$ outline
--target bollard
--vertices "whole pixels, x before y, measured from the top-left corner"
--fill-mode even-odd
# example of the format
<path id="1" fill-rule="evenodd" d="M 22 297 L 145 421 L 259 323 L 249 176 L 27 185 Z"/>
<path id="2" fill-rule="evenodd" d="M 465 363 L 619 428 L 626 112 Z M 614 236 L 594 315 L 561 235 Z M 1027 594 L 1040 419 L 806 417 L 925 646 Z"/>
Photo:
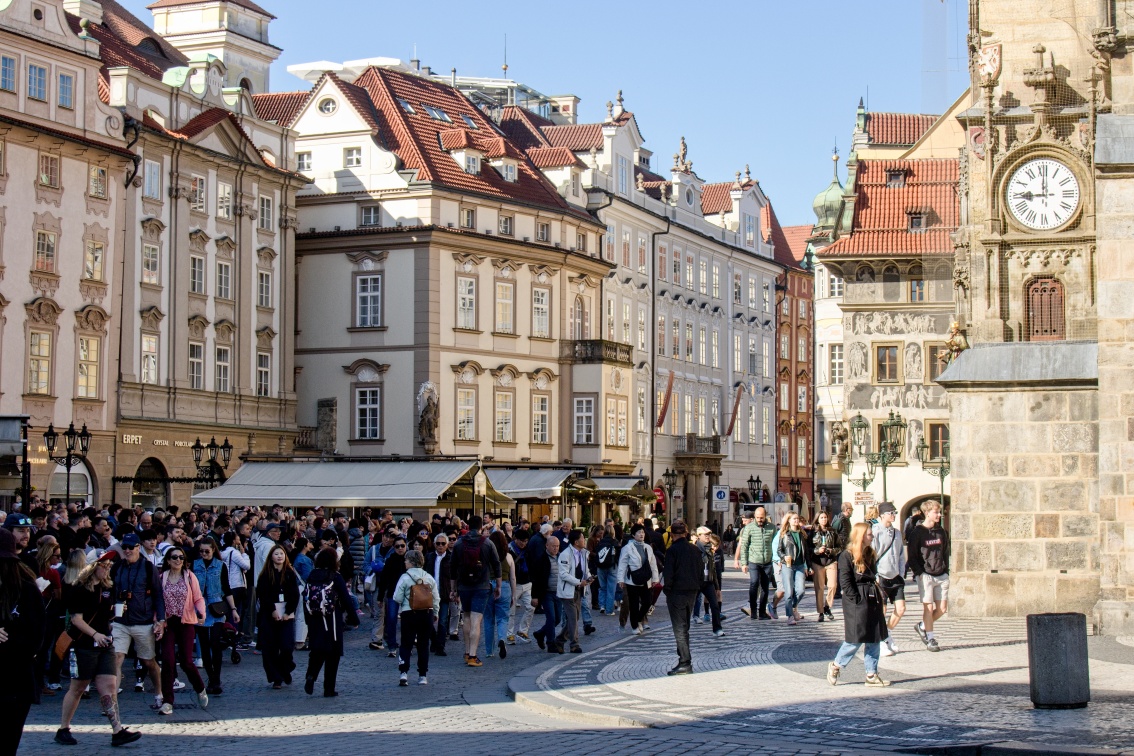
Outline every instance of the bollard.
<path id="1" fill-rule="evenodd" d="M 1027 615 L 1027 633 L 1030 686 L 1030 696 L 1035 709 L 1061 709 L 1086 707 L 1090 699 L 1089 668 L 1087 648 L 1086 617 L 1080 613 L 1049 613 Z"/>

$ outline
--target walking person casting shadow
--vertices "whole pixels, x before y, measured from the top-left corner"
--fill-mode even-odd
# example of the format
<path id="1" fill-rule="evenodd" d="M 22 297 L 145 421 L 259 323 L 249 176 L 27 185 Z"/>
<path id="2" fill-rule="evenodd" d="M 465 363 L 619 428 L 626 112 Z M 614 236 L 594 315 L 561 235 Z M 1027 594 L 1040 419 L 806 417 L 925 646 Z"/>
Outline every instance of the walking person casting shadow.
<path id="1" fill-rule="evenodd" d="M 880 644 L 888 636 L 882 592 L 879 586 L 875 554 L 872 547 L 873 537 L 869 523 L 858 523 L 853 526 L 847 548 L 838 558 L 838 576 L 842 592 L 842 603 L 845 626 L 844 642 L 837 653 L 835 660 L 829 664 L 827 678 L 830 685 L 836 685 L 840 673 L 853 659 L 859 647 L 865 645 L 864 662 L 866 670 L 866 687 L 884 687 L 891 684 L 878 675 Z"/>
<path id="2" fill-rule="evenodd" d="M 323 548 L 316 556 L 313 570 L 309 573 L 304 594 L 303 608 L 308 628 L 310 653 L 304 688 L 307 695 L 312 695 L 320 671 L 325 665 L 324 698 L 337 696 L 336 686 L 339 664 L 344 652 L 343 630 L 346 625 L 359 626 L 358 612 L 353 611 L 348 586 L 340 573 L 338 556 L 335 548 Z"/>

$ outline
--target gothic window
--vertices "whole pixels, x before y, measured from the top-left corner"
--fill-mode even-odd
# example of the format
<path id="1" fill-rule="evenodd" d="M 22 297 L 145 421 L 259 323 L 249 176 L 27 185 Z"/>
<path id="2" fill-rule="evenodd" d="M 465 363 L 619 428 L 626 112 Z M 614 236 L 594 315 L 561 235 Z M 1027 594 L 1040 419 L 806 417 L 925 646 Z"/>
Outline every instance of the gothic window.
<path id="1" fill-rule="evenodd" d="M 1062 284 L 1053 277 L 1047 276 L 1034 279 L 1027 285 L 1027 332 L 1029 341 L 1065 340 L 1064 288 Z"/>

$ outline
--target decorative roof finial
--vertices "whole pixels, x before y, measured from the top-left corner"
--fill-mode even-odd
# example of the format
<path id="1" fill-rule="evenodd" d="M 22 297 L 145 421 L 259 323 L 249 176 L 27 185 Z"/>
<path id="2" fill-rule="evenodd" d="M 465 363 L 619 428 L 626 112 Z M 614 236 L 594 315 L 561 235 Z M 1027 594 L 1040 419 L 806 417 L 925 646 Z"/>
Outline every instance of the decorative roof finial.
<path id="1" fill-rule="evenodd" d="M 748 164 L 746 164 L 744 173 L 746 182 L 751 180 L 751 176 L 750 169 Z"/>
<path id="2" fill-rule="evenodd" d="M 836 181 L 838 177 L 838 167 L 839 155 L 837 145 L 832 149 L 832 157 L 834 174 Z"/>
<path id="3" fill-rule="evenodd" d="M 645 191 L 644 180 L 643 174 L 639 172 L 636 178 L 636 187 L 638 191 L 643 192 Z"/>
<path id="4" fill-rule="evenodd" d="M 617 93 L 616 101 L 619 106 L 623 106 L 624 101 L 623 96 L 621 88 Z"/>
<path id="5" fill-rule="evenodd" d="M 674 163 L 673 168 L 675 170 L 680 170 L 680 156 L 678 153 L 674 153 L 673 158 Z"/>
<path id="6" fill-rule="evenodd" d="M 735 174 L 735 182 L 737 186 L 741 186 L 741 173 L 742 172 L 738 171 Z"/>
<path id="7" fill-rule="evenodd" d="M 613 122 L 613 104 L 611 101 L 607 101 L 606 104 L 607 111 L 606 122 Z"/>

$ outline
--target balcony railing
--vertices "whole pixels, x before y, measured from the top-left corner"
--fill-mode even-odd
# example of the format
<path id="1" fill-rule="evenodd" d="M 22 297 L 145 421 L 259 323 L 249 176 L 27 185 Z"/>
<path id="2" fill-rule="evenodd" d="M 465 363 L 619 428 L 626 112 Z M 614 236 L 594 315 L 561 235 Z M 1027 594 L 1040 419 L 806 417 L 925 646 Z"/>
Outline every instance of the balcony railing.
<path id="1" fill-rule="evenodd" d="M 310 450 L 315 449 L 315 443 L 316 427 L 310 427 L 300 426 L 294 444 L 294 448 L 298 450 Z"/>
<path id="2" fill-rule="evenodd" d="M 721 455 L 721 440 L 720 436 L 699 437 L 694 434 L 687 434 L 676 438 L 675 453 L 687 455 Z"/>
<path id="3" fill-rule="evenodd" d="M 617 363 L 627 365 L 633 365 L 633 350 L 631 345 L 598 339 L 566 341 L 561 342 L 561 357 L 580 363 Z"/>

